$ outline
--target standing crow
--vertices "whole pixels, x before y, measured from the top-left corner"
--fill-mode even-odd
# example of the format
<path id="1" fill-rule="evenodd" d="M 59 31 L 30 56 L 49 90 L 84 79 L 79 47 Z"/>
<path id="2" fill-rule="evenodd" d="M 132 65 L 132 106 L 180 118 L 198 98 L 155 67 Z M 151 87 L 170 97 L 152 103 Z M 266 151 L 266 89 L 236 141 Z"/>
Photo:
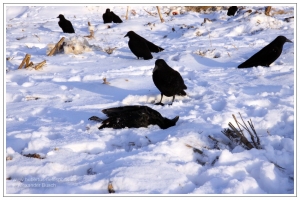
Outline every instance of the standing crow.
<path id="1" fill-rule="evenodd" d="M 116 107 L 102 110 L 102 112 L 109 118 L 103 120 L 95 116 L 93 116 L 88 120 L 92 120 L 102 122 L 102 123 L 99 129 L 108 128 L 121 129 L 126 127 L 131 128 L 147 127 L 150 125 L 158 125 L 162 129 L 166 129 L 172 126 L 175 126 L 180 116 L 177 116 L 173 119 L 169 119 L 164 117 L 158 112 L 146 106 L 133 105 L 133 106 Z"/>
<path id="2" fill-rule="evenodd" d="M 137 34 L 133 31 L 129 31 L 124 37 L 129 37 L 129 41 L 128 44 L 130 49 L 135 56 L 139 59 L 140 57 L 144 58 L 144 60 L 152 59 L 153 57 L 151 53 L 152 52 L 158 53 L 159 52 L 164 50 L 164 49 L 156 45 Z"/>
<path id="3" fill-rule="evenodd" d="M 230 7 L 229 8 L 227 14 L 229 16 L 234 16 L 236 12 L 238 9 L 238 7 L 236 6 L 232 6 Z"/>
<path id="4" fill-rule="evenodd" d="M 117 16 L 114 12 L 110 11 L 111 10 L 107 8 L 105 13 L 104 13 L 102 17 L 103 17 L 104 24 L 105 23 L 113 23 L 111 22 L 117 23 L 121 23 L 123 22 L 118 15 Z"/>
<path id="5" fill-rule="evenodd" d="M 64 33 L 75 33 L 74 29 L 71 22 L 69 20 L 65 19 L 64 15 L 60 14 L 57 18 L 61 19 L 60 20 L 58 23 L 61 28 L 62 29 Z"/>
<path id="6" fill-rule="evenodd" d="M 288 39 L 284 36 L 279 36 L 269 44 L 263 48 L 262 49 L 247 60 L 238 66 L 238 68 L 247 68 L 259 66 L 265 66 L 270 67 L 268 66 L 272 63 L 281 55 L 284 43 L 287 42 L 291 42 L 292 44 L 292 41 Z"/>
<path id="7" fill-rule="evenodd" d="M 161 103 L 163 96 L 164 95 L 168 97 L 174 96 L 173 97 L 172 101 L 171 106 L 174 101 L 175 97 L 175 95 L 185 96 L 187 92 L 183 91 L 188 88 L 187 87 L 184 83 L 183 79 L 179 73 L 175 70 L 168 66 L 166 62 L 162 59 L 157 59 L 155 63 L 155 66 L 153 70 L 153 76 L 152 74 L 153 81 L 156 87 L 160 90 L 161 94 L 161 99 L 159 103 L 156 103 L 156 105 L 163 105 L 165 104 Z"/>
<path id="8" fill-rule="evenodd" d="M 113 20 L 113 16 L 111 12 L 110 13 L 110 9 L 107 8 L 105 13 L 104 13 L 102 17 L 103 17 L 104 24 L 105 23 L 111 23 Z"/>

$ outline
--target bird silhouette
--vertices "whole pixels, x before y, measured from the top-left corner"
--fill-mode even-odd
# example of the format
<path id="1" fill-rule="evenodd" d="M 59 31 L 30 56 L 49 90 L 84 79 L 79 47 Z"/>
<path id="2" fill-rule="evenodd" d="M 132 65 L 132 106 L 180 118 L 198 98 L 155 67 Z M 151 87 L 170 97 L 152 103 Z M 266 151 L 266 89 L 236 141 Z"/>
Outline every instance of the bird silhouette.
<path id="1" fill-rule="evenodd" d="M 175 126 L 179 118 L 179 115 L 172 119 L 169 119 L 164 117 L 157 111 L 151 108 L 146 106 L 133 105 L 131 106 L 115 107 L 102 110 L 102 111 L 108 118 L 104 120 L 96 116 L 89 117 L 89 120 L 97 121 L 102 123 L 99 129 L 107 128 L 120 129 L 127 127 L 130 128 L 148 127 L 150 125 L 158 125 L 162 129 L 166 129 L 172 126 Z"/>
<path id="2" fill-rule="evenodd" d="M 238 7 L 236 6 L 233 6 L 229 7 L 229 8 L 227 12 L 227 15 L 230 16 L 234 16 L 236 12 L 238 9 Z"/>
<path id="3" fill-rule="evenodd" d="M 164 49 L 158 46 L 147 40 L 141 36 L 137 34 L 133 31 L 129 31 L 124 37 L 129 37 L 129 40 L 128 45 L 133 54 L 139 59 L 140 57 L 144 59 L 145 60 L 152 59 L 153 57 L 151 53 L 152 52 L 158 53 L 159 52 L 164 50 Z"/>
<path id="4" fill-rule="evenodd" d="M 238 66 L 238 68 L 247 68 L 259 66 L 264 66 L 268 67 L 281 55 L 284 43 L 287 42 L 291 42 L 292 44 L 292 41 L 288 39 L 284 36 L 279 36 L 269 44 L 256 53 L 251 57 L 247 60 Z"/>
<path id="5" fill-rule="evenodd" d="M 102 16 L 104 23 L 111 23 L 113 20 L 113 14 L 111 13 L 109 8 L 107 8 L 106 11 Z"/>
<path id="6" fill-rule="evenodd" d="M 188 88 L 187 87 L 184 83 L 183 79 L 179 73 L 179 72 L 173 69 L 162 59 L 157 59 L 155 63 L 155 68 L 154 66 L 152 78 L 155 85 L 159 90 L 161 93 L 161 98 L 159 103 L 156 103 L 156 105 L 163 105 L 165 104 L 161 103 L 163 96 L 164 95 L 168 97 L 173 97 L 172 101 L 171 106 L 174 101 L 175 97 L 175 95 L 185 96 L 187 92 L 183 91 Z"/>
<path id="7" fill-rule="evenodd" d="M 61 28 L 62 29 L 64 33 L 75 33 L 74 29 L 71 22 L 69 20 L 65 19 L 64 15 L 60 14 L 57 18 L 61 19 L 60 20 L 58 23 Z"/>
<path id="8" fill-rule="evenodd" d="M 113 12 L 109 10 L 111 9 L 107 8 L 105 13 L 102 16 L 104 23 L 113 23 L 111 22 L 117 23 L 121 23 L 123 22 L 120 17 Z"/>

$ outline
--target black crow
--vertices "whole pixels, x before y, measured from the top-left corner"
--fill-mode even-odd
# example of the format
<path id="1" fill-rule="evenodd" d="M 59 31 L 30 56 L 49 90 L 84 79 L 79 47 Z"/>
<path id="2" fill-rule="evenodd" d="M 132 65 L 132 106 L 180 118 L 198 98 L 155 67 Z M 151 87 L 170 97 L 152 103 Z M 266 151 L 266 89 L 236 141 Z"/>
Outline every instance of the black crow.
<path id="1" fill-rule="evenodd" d="M 113 14 L 113 22 L 116 23 L 122 23 L 123 22 L 120 17 L 113 12 L 111 11 L 112 16 Z"/>
<path id="2" fill-rule="evenodd" d="M 164 50 L 164 49 L 156 45 L 137 34 L 133 31 L 129 31 L 124 37 L 129 37 L 129 41 L 128 43 L 129 47 L 133 54 L 137 56 L 137 58 L 142 57 L 146 60 L 154 58 L 153 57 L 151 53 L 152 52 L 153 52 L 157 53 Z"/>
<path id="3" fill-rule="evenodd" d="M 111 23 L 113 20 L 113 14 L 109 11 L 111 10 L 107 8 L 105 13 L 102 15 L 104 23 Z"/>
<path id="4" fill-rule="evenodd" d="M 131 51 L 138 59 L 141 57 L 145 60 L 148 60 L 153 58 L 153 57 L 146 42 L 138 36 L 135 32 L 131 31 L 130 31 L 123 37 L 129 37 L 128 45 Z"/>
<path id="5" fill-rule="evenodd" d="M 263 48 L 262 49 L 247 60 L 238 66 L 238 68 L 247 68 L 259 66 L 265 66 L 270 67 L 268 66 L 272 63 L 281 55 L 284 43 L 287 42 L 291 42 L 292 44 L 292 41 L 288 39 L 284 36 L 279 36 L 269 44 Z"/>
<path id="6" fill-rule="evenodd" d="M 119 16 L 114 13 L 115 12 L 109 11 L 111 10 L 107 8 L 105 13 L 102 15 L 104 23 L 113 23 L 111 22 L 117 23 L 121 23 L 123 22 Z"/>
<path id="7" fill-rule="evenodd" d="M 227 14 L 229 16 L 234 16 L 236 12 L 238 9 L 238 7 L 236 6 L 232 6 L 230 7 L 229 8 Z"/>
<path id="8" fill-rule="evenodd" d="M 126 127 L 131 128 L 147 127 L 150 125 L 158 125 L 162 129 L 166 129 L 172 126 L 175 126 L 180 116 L 177 116 L 173 119 L 169 119 L 164 117 L 157 111 L 150 108 L 146 106 L 133 105 L 133 106 L 116 107 L 102 110 L 102 112 L 109 118 L 103 120 L 93 115 L 89 120 L 97 121 L 102 123 L 99 129 L 108 128 L 121 129 Z"/>
<path id="9" fill-rule="evenodd" d="M 60 14 L 57 18 L 61 19 L 60 20 L 58 23 L 61 28 L 62 29 L 64 33 L 75 33 L 74 29 L 71 22 L 69 20 L 65 19 L 64 15 Z"/>
<path id="10" fill-rule="evenodd" d="M 174 101 L 175 97 L 175 95 L 185 96 L 187 92 L 183 91 L 188 88 L 187 87 L 184 83 L 183 79 L 179 73 L 175 70 L 168 66 L 166 62 L 162 59 L 157 59 L 155 63 L 155 66 L 153 70 L 153 76 L 152 74 L 153 81 L 156 87 L 160 90 L 161 94 L 161 98 L 159 103 L 156 103 L 156 105 L 165 105 L 161 103 L 163 96 L 164 95 L 168 97 L 174 96 L 173 97 L 172 101 L 171 106 Z"/>

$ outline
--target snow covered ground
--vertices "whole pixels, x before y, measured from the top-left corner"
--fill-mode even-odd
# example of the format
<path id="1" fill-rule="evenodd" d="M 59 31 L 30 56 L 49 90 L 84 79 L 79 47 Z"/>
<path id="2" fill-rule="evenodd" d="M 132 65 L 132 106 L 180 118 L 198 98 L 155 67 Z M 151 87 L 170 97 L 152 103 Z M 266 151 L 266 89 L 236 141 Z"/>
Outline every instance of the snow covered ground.
<path id="1" fill-rule="evenodd" d="M 108 7 L 103 5 L 97 6 L 14 6 L 10 5 L 5 7 L 5 44 L 6 70 L 5 74 L 6 124 L 6 133 L 5 194 L 108 194 L 108 184 L 112 184 L 116 194 L 178 194 L 191 195 L 260 194 L 265 195 L 276 194 L 295 195 L 295 109 L 295 63 L 294 59 L 295 43 L 285 43 L 280 57 L 268 68 L 260 66 L 246 69 L 237 69 L 237 66 L 281 34 L 295 42 L 295 21 L 291 18 L 295 13 L 294 5 L 272 6 L 271 16 L 264 15 L 264 6 L 243 6 L 235 16 L 229 17 L 226 10 L 203 13 L 184 11 L 182 7 L 180 15 L 166 15 L 170 10 L 175 9 L 168 6 L 160 6 L 165 22 L 161 24 L 155 6 L 130 5 L 129 19 L 125 20 L 126 6 L 109 5 L 109 8 L 122 18 L 123 24 L 103 24 L 102 15 Z M 119 130 L 109 129 L 97 130 L 100 124 L 87 119 L 94 115 L 105 119 L 102 109 L 126 105 L 146 105 L 160 112 L 164 117 L 173 118 L 178 115 L 179 119 L 176 125 L 165 130 L 152 125 L 147 128 L 127 128 Z M 163 59 L 173 68 L 181 74 L 187 87 L 187 96 L 183 97 L 176 96 L 173 105 L 158 106 L 153 103 L 160 101 L 160 93 L 152 81 L 152 71 L 157 58 Z M 241 145 L 234 146 L 222 132 L 230 122 L 236 126 L 232 114 L 241 122 L 240 113 L 246 123 L 250 118 L 260 139 L 262 149 L 245 150 Z M 48 45 L 56 43 L 63 37 L 69 40 L 89 35 L 88 22 L 95 27 L 94 39 L 85 38 L 91 50 L 78 55 L 72 54 L 58 53 L 52 56 L 46 55 Z M 128 38 L 123 38 L 130 29 L 154 43 L 164 48 L 163 52 L 153 54 L 153 60 L 137 60 L 128 47 Z M 76 34 L 64 34 L 58 24 L 58 14 L 64 14 L 73 24 Z M 46 60 L 46 64 L 39 71 L 31 67 L 17 69 L 27 53 L 31 55 L 30 61 L 36 64 Z M 24 154 L 40 154 L 42 159 L 25 157 Z M 105 49 L 117 47 L 112 54 L 105 53 Z M 172 98 L 163 97 L 163 103 L 170 103 Z M 245 136 L 250 140 L 250 136 L 244 131 Z M 109 84 L 103 84 L 104 77 Z"/>

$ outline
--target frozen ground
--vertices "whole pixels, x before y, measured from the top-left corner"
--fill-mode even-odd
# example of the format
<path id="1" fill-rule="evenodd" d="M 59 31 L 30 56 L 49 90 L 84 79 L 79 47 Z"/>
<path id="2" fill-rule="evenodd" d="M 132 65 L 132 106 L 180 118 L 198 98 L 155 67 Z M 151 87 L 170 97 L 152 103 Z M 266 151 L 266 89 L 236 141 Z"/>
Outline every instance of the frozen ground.
<path id="1" fill-rule="evenodd" d="M 244 69 L 237 69 L 238 65 L 281 34 L 294 41 L 294 21 L 284 19 L 294 16 L 294 6 L 274 6 L 270 17 L 263 14 L 264 6 L 245 6 L 235 17 L 228 17 L 225 10 L 206 13 L 186 12 L 175 16 L 163 14 L 165 22 L 161 23 L 158 16 L 151 16 L 147 11 L 153 14 L 157 13 L 155 6 L 130 6 L 129 20 L 125 20 L 126 6 L 109 5 L 110 9 L 120 16 L 124 22 L 120 24 L 103 24 L 102 15 L 108 7 L 102 6 L 88 6 L 68 7 L 67 6 L 5 6 L 5 44 L 6 70 L 5 74 L 6 124 L 6 140 L 5 189 L 7 194 L 108 194 L 108 185 L 110 181 L 113 186 L 116 194 L 183 194 L 188 195 L 215 194 L 286 194 L 291 195 L 295 193 L 295 169 L 294 156 L 295 132 L 294 127 L 295 87 L 294 82 L 295 72 L 294 51 L 296 43 L 285 43 L 281 56 L 269 68 L 259 67 Z M 100 124 L 87 119 L 94 115 L 104 118 L 102 109 L 125 105 L 146 105 L 158 111 L 165 117 L 172 118 L 178 115 L 179 119 L 176 125 L 164 131 L 157 126 L 117 130 L 110 129 L 98 130 Z M 186 97 L 176 97 L 172 106 L 158 106 L 153 104 L 160 100 L 160 94 L 152 80 L 152 72 L 155 60 L 159 58 L 164 59 L 170 66 L 180 72 L 188 89 Z M 221 131 L 228 127 L 229 122 L 234 123 L 232 113 L 240 120 L 239 112 L 245 121 L 252 120 L 261 141 L 261 149 L 247 150 L 240 146 L 230 145 L 230 141 Z M 88 21 L 95 27 L 95 39 L 87 39 L 91 51 L 76 55 L 60 53 L 53 56 L 46 56 L 48 44 L 55 43 L 64 37 L 68 40 L 89 35 Z M 123 38 L 130 29 L 154 43 L 164 48 L 163 52 L 153 54 L 153 60 L 137 60 L 128 47 L 128 38 Z M 76 34 L 64 34 L 57 23 L 59 14 L 64 14 L 73 24 Z M 18 68 L 26 54 L 31 54 L 31 61 L 35 64 L 46 60 L 46 64 L 41 70 Z M 38 153 L 43 159 L 25 157 L 24 155 Z M 110 55 L 102 50 L 115 47 L 115 51 Z M 170 8 L 163 6 L 162 13 L 168 12 Z M 163 102 L 169 103 L 172 99 L 164 97 Z M 198 153 L 192 149 L 202 150 L 203 154 Z M 103 84 L 104 77 L 110 84 Z M 209 136 L 219 140 L 217 144 Z M 204 18 L 210 19 L 204 24 Z"/>

